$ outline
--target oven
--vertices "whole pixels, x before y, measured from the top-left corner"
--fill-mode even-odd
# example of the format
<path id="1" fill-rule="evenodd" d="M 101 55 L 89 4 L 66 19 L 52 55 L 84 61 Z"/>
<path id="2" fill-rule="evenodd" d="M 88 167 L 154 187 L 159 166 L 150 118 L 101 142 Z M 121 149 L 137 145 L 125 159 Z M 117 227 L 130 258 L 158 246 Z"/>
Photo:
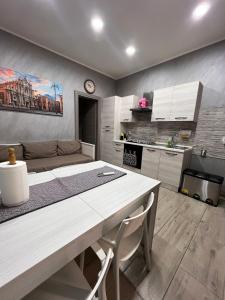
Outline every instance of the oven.
<path id="1" fill-rule="evenodd" d="M 123 164 L 125 165 L 139 169 L 141 169 L 142 155 L 143 147 L 139 145 L 129 144 L 130 143 L 125 143 L 124 146 L 123 160 Z"/>

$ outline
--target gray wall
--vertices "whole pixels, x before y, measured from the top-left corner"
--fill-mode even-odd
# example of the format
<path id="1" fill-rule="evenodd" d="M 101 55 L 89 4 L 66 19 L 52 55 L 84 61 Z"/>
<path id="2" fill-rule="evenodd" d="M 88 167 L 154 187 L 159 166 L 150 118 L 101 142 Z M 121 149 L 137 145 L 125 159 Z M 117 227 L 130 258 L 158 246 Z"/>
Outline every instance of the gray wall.
<path id="1" fill-rule="evenodd" d="M 173 134 L 182 129 L 188 129 L 192 130 L 192 135 L 189 144 L 194 145 L 194 153 L 191 167 L 225 176 L 225 146 L 221 143 L 222 136 L 225 136 L 225 41 L 221 42 L 156 66 L 137 73 L 117 81 L 116 86 L 117 95 L 122 96 L 134 94 L 140 96 L 144 93 L 158 88 L 162 88 L 196 80 L 202 82 L 204 86 L 201 108 L 197 125 L 186 122 L 169 123 L 163 124 L 151 123 L 148 118 L 142 116 L 138 122 L 134 125 L 131 124 L 126 127 L 135 136 L 146 138 L 151 136 L 155 136 L 159 140 L 164 142 Z M 202 147 L 206 148 L 208 152 L 207 158 L 200 157 L 200 151 Z"/>
<path id="2" fill-rule="evenodd" d="M 36 46 L 12 35 L 0 30 L 0 66 L 11 68 L 18 71 L 25 72 L 39 76 L 44 79 L 61 82 L 63 84 L 64 110 L 63 117 L 50 116 L 15 112 L 0 111 L 0 143 L 7 143 L 26 140 L 27 141 L 67 138 L 74 138 L 75 134 L 74 115 L 74 90 L 83 91 L 83 83 L 85 79 L 90 78 L 96 82 L 96 96 L 106 97 L 115 95 L 115 81 L 103 75 L 61 57 L 53 53 Z"/>
<path id="3" fill-rule="evenodd" d="M 116 87 L 117 95 L 122 96 L 133 94 L 140 96 L 145 92 L 151 91 L 155 89 L 197 80 L 202 82 L 204 86 L 208 90 L 207 94 L 203 95 L 203 104 L 208 106 L 221 105 L 225 105 L 225 48 L 225 41 L 207 47 L 156 66 L 134 74 L 116 81 Z"/>
<path id="4" fill-rule="evenodd" d="M 189 143 L 194 146 L 194 153 L 199 154 L 202 147 L 207 149 L 209 157 L 225 159 L 225 149 L 222 143 L 222 137 L 225 136 L 225 45 L 224 41 L 181 57 L 137 73 L 117 81 L 116 85 L 117 95 L 122 96 L 133 94 L 140 96 L 144 93 L 158 88 L 162 88 L 192 81 L 201 81 L 204 85 L 202 99 L 198 121 L 196 125 L 190 122 L 181 122 L 151 123 L 149 118 L 142 118 L 133 126 L 132 124 L 128 125 L 127 130 L 129 130 L 136 136 L 143 137 L 154 136 L 159 140 L 164 142 L 173 134 L 182 129 L 187 129 L 192 131 L 192 135 Z"/>
<path id="5" fill-rule="evenodd" d="M 117 81 L 111 79 L 105 76 L 59 56 L 0 30 L 0 66 L 6 67 L 36 75 L 46 79 L 62 82 L 64 89 L 64 114 L 62 118 L 54 116 L 48 116 L 15 112 L 0 111 L 0 143 L 7 143 L 25 140 L 28 141 L 67 138 L 73 138 L 75 134 L 74 115 L 74 90 L 83 91 L 83 83 L 86 78 L 90 78 L 94 80 L 97 86 L 96 95 L 103 97 L 115 95 L 123 96 L 133 94 L 140 96 L 144 93 L 156 89 L 196 80 L 200 80 L 204 86 L 203 98 L 197 126 L 187 123 L 153 125 L 148 119 L 142 119 L 133 126 L 127 127 L 140 137 L 152 134 L 164 141 L 172 134 L 179 129 L 192 129 L 191 144 L 195 146 L 192 162 L 193 167 L 225 176 L 225 149 L 221 142 L 221 138 L 225 133 L 225 41 L 213 45 L 192 53 L 137 73 Z M 199 156 L 200 149 L 203 145 L 208 151 L 208 157 L 204 159 Z"/>

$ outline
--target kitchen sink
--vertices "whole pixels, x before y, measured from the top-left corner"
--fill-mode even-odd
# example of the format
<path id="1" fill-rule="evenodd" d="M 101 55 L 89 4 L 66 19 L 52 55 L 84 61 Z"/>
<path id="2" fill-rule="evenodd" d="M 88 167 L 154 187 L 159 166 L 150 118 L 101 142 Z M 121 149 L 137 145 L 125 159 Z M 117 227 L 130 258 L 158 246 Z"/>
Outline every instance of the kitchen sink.
<path id="1" fill-rule="evenodd" d="M 174 145 L 173 147 L 168 147 L 167 145 L 160 143 L 154 142 L 156 143 L 151 143 L 151 145 L 159 146 L 163 146 L 169 149 L 174 149 L 183 150 L 187 150 L 191 148 L 187 146 L 178 145 Z"/>
<path id="2" fill-rule="evenodd" d="M 185 146 L 174 146 L 170 148 L 174 149 L 185 150 L 189 149 L 189 147 Z"/>

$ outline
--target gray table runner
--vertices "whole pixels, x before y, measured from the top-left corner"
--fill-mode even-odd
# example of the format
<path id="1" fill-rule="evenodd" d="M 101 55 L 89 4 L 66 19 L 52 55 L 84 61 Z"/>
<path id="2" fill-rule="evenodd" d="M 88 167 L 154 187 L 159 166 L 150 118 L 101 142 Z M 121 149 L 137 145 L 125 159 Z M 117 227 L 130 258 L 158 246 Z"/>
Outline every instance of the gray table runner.
<path id="1" fill-rule="evenodd" d="M 67 177 L 57 178 L 47 182 L 31 186 L 30 187 L 30 199 L 25 203 L 19 206 L 13 207 L 6 207 L 0 206 L 0 224 L 6 221 L 25 214 L 55 203 L 66 199 L 109 182 L 126 175 L 126 173 L 120 171 L 107 166 L 104 167 L 81 173 Z M 97 175 L 102 172 L 113 172 L 116 174 L 99 178 Z"/>

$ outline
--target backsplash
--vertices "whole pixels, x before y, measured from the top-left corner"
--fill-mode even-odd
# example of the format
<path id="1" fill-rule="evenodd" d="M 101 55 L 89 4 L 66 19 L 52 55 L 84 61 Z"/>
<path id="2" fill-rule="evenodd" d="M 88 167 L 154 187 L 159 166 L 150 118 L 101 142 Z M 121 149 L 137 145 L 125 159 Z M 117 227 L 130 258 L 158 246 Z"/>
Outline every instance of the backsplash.
<path id="1" fill-rule="evenodd" d="M 202 106 L 199 115 L 197 123 L 189 122 L 161 122 L 156 123 L 154 122 L 150 123 L 150 115 L 142 114 L 136 114 L 137 122 L 133 123 L 127 123 L 125 128 L 127 132 L 129 131 L 132 137 L 142 139 L 150 139 L 166 143 L 169 137 L 176 135 L 175 139 L 178 144 L 190 145 L 194 147 L 193 149 L 193 153 L 199 155 L 202 148 L 207 149 L 207 156 L 216 158 L 225 159 L 225 147 L 222 143 L 222 136 L 225 136 L 225 106 L 217 107 L 206 107 Z M 191 138 L 187 141 L 183 141 L 179 136 L 179 130 L 191 130 Z"/>
<path id="2" fill-rule="evenodd" d="M 222 137 L 225 136 L 225 106 L 218 107 L 214 107 L 203 107 L 200 112 L 196 129 L 194 137 L 194 145 L 198 145 L 194 147 L 194 153 L 198 155 L 203 144 L 207 152 L 207 156 L 216 158 L 225 159 L 225 147 L 222 142 Z"/>

